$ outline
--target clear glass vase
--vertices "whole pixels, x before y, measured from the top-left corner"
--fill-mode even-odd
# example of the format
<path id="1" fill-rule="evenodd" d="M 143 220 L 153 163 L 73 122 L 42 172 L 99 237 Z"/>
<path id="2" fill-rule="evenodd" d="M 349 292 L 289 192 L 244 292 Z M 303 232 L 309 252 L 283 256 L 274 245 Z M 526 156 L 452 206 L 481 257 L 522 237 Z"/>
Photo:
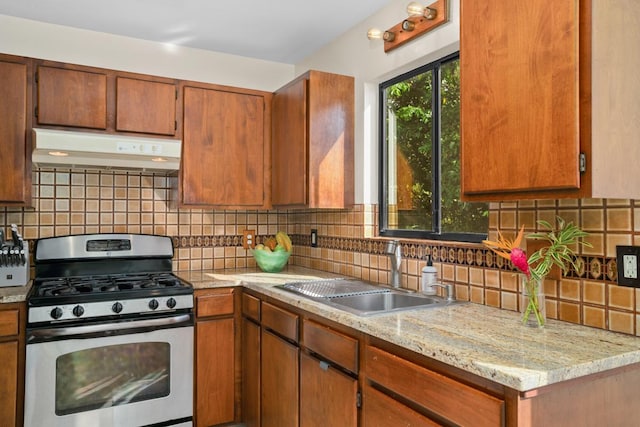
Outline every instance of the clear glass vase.
<path id="1" fill-rule="evenodd" d="M 531 278 L 521 275 L 521 289 L 520 310 L 522 314 L 521 320 L 523 325 L 531 327 L 536 327 L 541 328 L 545 326 L 546 322 L 545 296 L 543 286 L 544 278 Z"/>

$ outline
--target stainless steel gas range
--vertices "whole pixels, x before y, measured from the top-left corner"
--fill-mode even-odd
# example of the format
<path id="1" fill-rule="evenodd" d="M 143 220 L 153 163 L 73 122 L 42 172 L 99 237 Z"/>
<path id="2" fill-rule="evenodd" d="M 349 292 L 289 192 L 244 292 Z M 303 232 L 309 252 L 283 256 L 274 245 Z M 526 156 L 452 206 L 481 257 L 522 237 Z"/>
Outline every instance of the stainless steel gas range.
<path id="1" fill-rule="evenodd" d="M 38 239 L 34 249 L 35 281 L 28 298 L 27 342 L 25 386 L 25 426 L 90 426 L 94 427 L 161 426 L 191 426 L 193 411 L 193 288 L 172 273 L 173 246 L 170 237 L 136 234 L 90 234 Z"/>

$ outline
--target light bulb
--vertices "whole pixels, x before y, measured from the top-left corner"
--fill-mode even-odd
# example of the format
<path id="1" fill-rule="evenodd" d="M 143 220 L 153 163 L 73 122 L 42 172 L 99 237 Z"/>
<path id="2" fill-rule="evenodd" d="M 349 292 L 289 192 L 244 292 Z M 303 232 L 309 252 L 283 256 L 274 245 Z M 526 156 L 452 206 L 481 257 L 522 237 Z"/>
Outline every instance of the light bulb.
<path id="1" fill-rule="evenodd" d="M 424 12 L 425 8 L 420 4 L 416 2 L 412 2 L 407 5 L 407 12 L 410 17 L 413 16 L 422 16 Z"/>
<path id="2" fill-rule="evenodd" d="M 367 38 L 370 40 L 375 40 L 382 39 L 383 35 L 383 33 L 380 29 L 376 28 L 372 28 L 368 30 L 367 34 Z"/>

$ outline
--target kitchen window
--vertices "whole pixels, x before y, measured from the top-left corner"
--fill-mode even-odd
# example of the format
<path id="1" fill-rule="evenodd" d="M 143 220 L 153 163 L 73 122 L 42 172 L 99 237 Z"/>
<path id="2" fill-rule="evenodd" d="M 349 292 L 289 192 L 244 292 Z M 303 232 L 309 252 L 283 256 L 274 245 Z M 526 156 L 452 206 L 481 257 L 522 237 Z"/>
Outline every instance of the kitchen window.
<path id="1" fill-rule="evenodd" d="M 460 81 L 459 54 L 456 53 L 380 84 L 380 213 L 380 236 L 478 242 L 486 238 L 488 227 L 488 203 L 469 203 L 460 201 Z"/>

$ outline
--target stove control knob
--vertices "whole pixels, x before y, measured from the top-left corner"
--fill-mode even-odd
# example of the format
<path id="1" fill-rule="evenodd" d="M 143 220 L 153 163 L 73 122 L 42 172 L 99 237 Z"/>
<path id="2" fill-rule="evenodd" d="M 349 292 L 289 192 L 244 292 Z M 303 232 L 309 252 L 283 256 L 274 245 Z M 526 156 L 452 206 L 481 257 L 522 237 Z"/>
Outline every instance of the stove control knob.
<path id="1" fill-rule="evenodd" d="M 62 317 L 63 313 L 62 309 L 59 307 L 55 307 L 55 308 L 51 310 L 50 315 L 53 319 L 59 319 Z"/>
<path id="2" fill-rule="evenodd" d="M 152 299 L 149 303 L 148 305 L 151 310 L 156 310 L 158 308 L 159 304 L 157 300 L 156 299 Z"/>
<path id="3" fill-rule="evenodd" d="M 171 309 L 175 308 L 177 304 L 176 300 L 173 298 L 169 298 L 166 303 L 167 307 Z"/>
<path id="4" fill-rule="evenodd" d="M 123 309 L 123 307 L 121 303 L 119 302 L 115 302 L 112 306 L 112 311 L 117 314 L 121 312 Z"/>
<path id="5" fill-rule="evenodd" d="M 85 310 L 84 309 L 82 306 L 78 305 L 73 308 L 72 312 L 74 316 L 79 317 L 83 315 Z"/>

